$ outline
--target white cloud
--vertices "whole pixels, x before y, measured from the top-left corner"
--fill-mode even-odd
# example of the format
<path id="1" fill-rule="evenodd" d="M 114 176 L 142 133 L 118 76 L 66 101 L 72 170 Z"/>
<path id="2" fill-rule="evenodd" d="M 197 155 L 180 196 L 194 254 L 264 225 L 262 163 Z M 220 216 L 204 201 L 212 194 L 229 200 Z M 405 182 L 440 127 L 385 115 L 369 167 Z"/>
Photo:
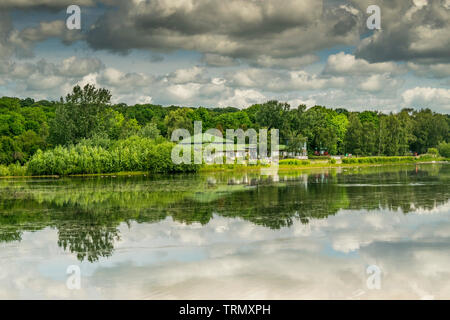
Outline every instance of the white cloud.
<path id="1" fill-rule="evenodd" d="M 64 59 L 59 67 L 59 73 L 62 75 L 66 75 L 66 77 L 83 77 L 91 73 L 95 73 L 101 70 L 104 66 L 100 59 L 96 58 L 80 58 L 73 56 L 66 59 Z"/>
<path id="2" fill-rule="evenodd" d="M 230 97 L 227 98 L 218 102 L 218 106 L 223 107 L 231 106 L 240 108 L 249 106 L 256 103 L 261 103 L 266 101 L 267 97 L 259 91 L 252 89 L 235 89 Z"/>
<path id="3" fill-rule="evenodd" d="M 7 43 L 15 48 L 16 55 L 20 57 L 31 57 L 34 55 L 33 50 L 35 44 L 50 38 L 57 38 L 67 45 L 83 38 L 82 33 L 77 30 L 68 30 L 64 21 L 58 20 L 54 21 L 46 22 L 44 21 L 39 23 L 38 27 L 27 27 L 20 31 L 16 30 L 11 30 Z"/>
<path id="4" fill-rule="evenodd" d="M 327 63 L 324 69 L 324 73 L 328 74 L 343 75 L 348 75 L 352 76 L 359 75 L 368 75 L 390 73 L 398 73 L 402 72 L 402 68 L 400 66 L 393 62 L 370 63 L 363 59 L 358 59 L 353 55 L 340 52 L 340 53 L 332 55 L 328 57 Z"/>
<path id="5" fill-rule="evenodd" d="M 64 78 L 59 76 L 51 75 L 43 77 L 42 76 L 41 74 L 36 74 L 36 73 L 28 77 L 26 82 L 28 91 L 29 90 L 47 90 L 56 88 L 62 85 L 67 80 Z"/>
<path id="6" fill-rule="evenodd" d="M 450 63 L 424 64 L 420 64 L 411 62 L 407 62 L 407 67 L 414 72 L 417 76 L 431 78 L 439 78 L 437 79 L 443 78 L 450 77 Z"/>
<path id="7" fill-rule="evenodd" d="M 415 87 L 417 88 L 407 90 L 403 92 L 402 96 L 404 103 L 408 106 L 419 108 L 424 107 L 434 106 L 434 110 L 448 113 L 450 110 L 450 89 L 439 88 L 425 87 Z"/>
<path id="8" fill-rule="evenodd" d="M 202 60 L 206 65 L 214 67 L 226 67 L 235 66 L 239 64 L 236 60 L 230 57 L 224 56 L 217 54 L 213 54 L 207 53 L 203 56 Z"/>
<path id="9" fill-rule="evenodd" d="M 294 59 L 288 65 L 298 64 L 297 57 L 313 55 L 313 51 L 327 48 L 334 45 L 355 44 L 359 38 L 358 26 L 360 22 L 358 17 L 351 12 L 342 8 L 329 8 L 324 6 L 322 1 L 312 1 L 271 0 L 261 1 L 231 0 L 224 2 L 220 0 L 196 0 L 184 2 L 168 0 L 129 2 L 121 7 L 121 11 L 109 10 L 99 20 L 88 33 L 87 40 L 91 47 L 97 49 L 107 49 L 127 53 L 130 49 L 182 50 L 194 50 L 206 55 L 205 60 L 219 66 L 228 65 L 236 58 L 255 62 L 262 56 L 267 56 L 273 59 Z M 275 66 L 280 63 L 285 64 L 282 60 L 271 62 L 263 58 L 261 63 L 268 63 Z"/>
<path id="10" fill-rule="evenodd" d="M 191 100 L 196 94 L 199 90 L 201 86 L 200 84 L 194 83 L 188 83 L 190 84 L 177 85 L 173 85 L 168 87 L 167 90 L 170 95 L 175 99 L 179 101 L 191 101 Z"/>
<path id="11" fill-rule="evenodd" d="M 262 55 L 257 57 L 255 61 L 249 64 L 265 68 L 269 68 L 292 69 L 299 69 L 304 66 L 317 62 L 319 60 L 318 56 L 314 55 L 306 55 L 298 57 L 276 58 L 271 57 L 266 55 Z"/>
<path id="12" fill-rule="evenodd" d="M 288 102 L 292 109 L 296 108 L 300 105 L 305 105 L 309 108 L 314 106 L 318 104 L 317 103 L 315 99 L 311 98 L 301 99 L 303 98 L 295 98 L 297 99 L 292 99 L 288 100 Z"/>
<path id="13" fill-rule="evenodd" d="M 66 94 L 78 82 L 82 81 L 82 79 L 90 74 L 94 74 L 102 69 L 103 65 L 99 59 L 95 58 L 82 58 L 73 56 L 58 63 L 53 63 L 43 59 L 33 62 L 27 62 L 23 63 L 6 61 L 1 71 L 5 83 L 12 83 L 16 85 L 18 90 L 23 90 L 26 92 L 34 92 L 32 96 L 37 98 L 37 94 L 41 98 L 46 98 L 53 97 L 54 99 Z"/>
<path id="14" fill-rule="evenodd" d="M 183 1 L 165 0 L 151 1 L 83 0 L 75 2 L 98 16 L 96 22 L 81 32 L 67 29 L 60 13 L 69 3 L 64 0 L 23 0 L 15 1 L 5 0 L 0 3 L 0 66 L 2 92 L 15 95 L 55 99 L 71 90 L 74 84 L 91 82 L 111 90 L 114 101 L 132 103 L 151 100 L 155 103 L 200 106 L 246 105 L 266 99 L 293 101 L 294 106 L 301 101 L 309 106 L 315 104 L 359 110 L 366 108 L 390 111 L 406 105 L 424 104 L 437 111 L 447 111 L 446 96 L 438 89 L 432 94 L 404 92 L 404 96 L 395 93 L 406 83 L 419 87 L 440 87 L 449 83 L 450 68 L 447 62 L 449 14 L 448 1 L 394 1 L 388 6 L 382 4 L 382 22 L 383 30 L 361 40 L 361 33 L 365 33 L 366 9 L 371 0 L 356 0 L 345 4 L 341 1 L 308 1 L 276 0 L 260 1 L 230 0 L 225 3 L 220 0 L 201 0 Z M 53 56 L 62 56 L 67 48 L 55 41 L 47 48 L 35 45 L 52 38 L 72 46 L 60 61 L 54 60 Z M 330 55 L 325 62 L 318 60 L 326 50 L 337 46 L 346 51 Z M 11 10 L 18 10 L 21 21 L 11 21 Z M 81 54 L 92 54 L 92 50 L 105 49 L 110 52 L 98 51 L 96 57 L 80 57 Z M 150 55 L 153 69 L 135 68 L 138 64 L 148 65 Z M 39 57 L 26 61 L 19 59 L 32 56 L 35 50 Z M 144 59 L 136 49 L 148 50 Z M 128 58 L 112 53 L 132 53 Z M 33 19 L 27 20 L 27 12 L 34 12 Z M 354 53 L 345 53 L 354 46 L 358 48 Z M 86 7 L 98 5 L 96 9 Z"/>
<path id="15" fill-rule="evenodd" d="M 153 100 L 151 96 L 140 96 L 137 100 L 137 104 L 151 104 Z"/>
<path id="16" fill-rule="evenodd" d="M 402 82 L 398 80 L 392 78 L 385 74 L 386 75 L 377 74 L 379 75 L 373 75 L 368 78 L 362 82 L 359 86 L 359 89 L 364 91 L 373 92 L 379 92 L 383 90 L 387 91 L 394 90 L 399 87 Z"/>
<path id="17" fill-rule="evenodd" d="M 118 92 L 123 93 L 125 92 L 130 93 L 138 88 L 143 87 L 147 87 L 153 82 L 153 78 L 145 74 L 141 73 L 126 73 L 114 68 L 106 68 L 101 72 L 97 78 L 97 82 L 101 85 L 114 89 Z"/>
<path id="18" fill-rule="evenodd" d="M 231 73 L 226 76 L 231 86 L 238 87 L 242 87 L 257 88 L 269 91 L 276 92 L 302 90 L 314 90 L 326 88 L 330 88 L 343 87 L 345 84 L 345 79 L 341 77 L 330 77 L 332 78 L 318 76 L 314 74 L 310 74 L 305 71 L 294 71 L 286 72 L 251 68 L 253 69 L 246 69 Z"/>
<path id="19" fill-rule="evenodd" d="M 167 80 L 169 83 L 176 84 L 184 84 L 192 82 L 203 82 L 202 77 L 203 79 L 204 69 L 196 66 L 191 68 L 185 69 L 179 69 L 167 76 Z"/>
<path id="20" fill-rule="evenodd" d="M 414 1 L 390 1 L 388 2 L 379 2 L 382 14 L 382 30 L 375 32 L 372 36 L 364 38 L 360 43 L 356 51 L 356 56 L 373 62 L 392 61 L 406 61 L 436 63 L 448 63 L 450 55 L 450 39 L 448 36 L 448 32 L 450 24 L 450 11 L 444 1 Z M 359 0 L 353 2 L 356 6 L 362 10 L 372 3 L 371 0 Z"/>
<path id="21" fill-rule="evenodd" d="M 0 7 L 3 8 L 26 9 L 34 8 L 38 7 L 57 8 L 66 8 L 70 5 L 75 4 L 82 6 L 90 6 L 94 5 L 95 1 L 93 0 L 2 0 L 0 3 Z"/>

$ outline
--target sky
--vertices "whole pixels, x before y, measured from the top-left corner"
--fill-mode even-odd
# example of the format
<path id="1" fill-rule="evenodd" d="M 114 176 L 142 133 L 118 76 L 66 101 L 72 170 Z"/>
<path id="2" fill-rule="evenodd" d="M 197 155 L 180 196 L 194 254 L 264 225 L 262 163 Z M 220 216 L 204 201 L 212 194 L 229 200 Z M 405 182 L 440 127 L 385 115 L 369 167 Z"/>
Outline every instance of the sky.
<path id="1" fill-rule="evenodd" d="M 269 100 L 287 101 L 294 108 L 301 104 L 360 110 L 398 111 L 404 108 L 427 108 L 443 113 L 450 113 L 450 0 L 171 0 L 0 0 L 0 96 L 56 100 L 70 92 L 73 86 L 90 83 L 109 89 L 114 103 L 149 103 L 169 105 L 242 108 Z M 69 30 L 66 25 L 68 6 L 76 4 L 81 8 L 81 30 Z M 381 30 L 369 30 L 366 23 L 371 14 L 366 11 L 370 5 L 380 6 Z"/>

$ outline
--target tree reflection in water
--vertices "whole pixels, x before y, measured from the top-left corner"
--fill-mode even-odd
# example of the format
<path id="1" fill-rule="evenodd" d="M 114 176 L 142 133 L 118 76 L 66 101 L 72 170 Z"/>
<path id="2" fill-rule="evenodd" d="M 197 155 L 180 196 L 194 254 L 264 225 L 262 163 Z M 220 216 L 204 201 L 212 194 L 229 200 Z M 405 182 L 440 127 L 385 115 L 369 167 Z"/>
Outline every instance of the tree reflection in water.
<path id="1" fill-rule="evenodd" d="M 355 210 L 400 210 L 405 214 L 420 209 L 430 210 L 448 202 L 449 198 L 450 165 L 437 165 L 377 167 L 294 172 L 281 172 L 276 176 L 262 176 L 256 173 L 227 174 L 227 173 L 124 178 L 100 177 L 99 178 L 6 180 L 0 181 L 0 242 L 20 241 L 24 232 L 41 230 L 48 227 L 57 230 L 59 247 L 77 255 L 78 260 L 93 262 L 113 254 L 115 241 L 120 239 L 119 224 L 134 221 L 141 223 L 155 223 L 170 217 L 175 221 L 188 224 L 197 223 L 205 225 L 212 219 L 214 214 L 230 218 L 240 218 L 271 229 L 278 229 L 291 226 L 296 219 L 305 224 L 312 219 L 325 219 L 342 209 Z"/>

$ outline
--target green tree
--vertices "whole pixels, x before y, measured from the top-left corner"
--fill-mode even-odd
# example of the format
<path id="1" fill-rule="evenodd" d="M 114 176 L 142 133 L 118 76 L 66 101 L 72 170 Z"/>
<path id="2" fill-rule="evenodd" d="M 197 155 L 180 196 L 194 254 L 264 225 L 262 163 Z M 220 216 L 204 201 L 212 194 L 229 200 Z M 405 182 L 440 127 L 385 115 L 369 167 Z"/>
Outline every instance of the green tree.
<path id="1" fill-rule="evenodd" d="M 298 134 L 291 132 L 288 137 L 287 147 L 287 151 L 290 152 L 301 152 L 305 142 L 307 141 L 306 137 L 305 137 L 300 134 Z"/>
<path id="2" fill-rule="evenodd" d="M 109 106 L 111 95 L 109 91 L 105 89 L 96 89 L 94 85 L 87 84 L 83 89 L 79 86 L 73 87 L 73 92 L 67 95 L 64 101 L 61 97 L 60 103 L 57 108 L 55 118 L 51 125 L 50 134 L 50 141 L 55 144 L 65 145 L 78 142 L 82 139 L 91 137 L 96 133 L 98 133 L 101 123 L 99 122 L 100 114 L 104 112 Z"/>
<path id="3" fill-rule="evenodd" d="M 447 158 L 450 158 L 450 143 L 445 142 L 441 142 L 438 146 L 438 150 L 440 155 Z"/>
<path id="4" fill-rule="evenodd" d="M 22 161 L 24 157 L 22 153 L 21 149 L 17 142 L 17 141 L 10 137 L 6 136 L 2 136 L 1 138 L 0 136 L 0 163 L 3 164 L 9 164 L 18 161 Z"/>
<path id="5" fill-rule="evenodd" d="M 300 123 L 301 128 L 300 132 L 307 138 L 308 144 L 310 150 L 326 150 L 331 154 L 337 154 L 337 143 L 338 139 L 337 132 L 337 128 L 332 123 L 332 117 L 337 114 L 332 110 L 328 110 L 322 106 L 314 106 L 301 114 Z"/>
<path id="6" fill-rule="evenodd" d="M 344 113 L 338 114 L 336 113 L 331 116 L 330 122 L 336 133 L 337 149 L 337 153 L 341 154 L 345 153 L 345 138 L 349 121 L 347 117 Z"/>
<path id="7" fill-rule="evenodd" d="M 40 149 L 44 149 L 46 144 L 45 142 L 45 138 L 35 132 L 31 130 L 28 130 L 15 138 L 17 145 L 19 145 L 24 158 L 24 159 L 28 160 L 30 156 L 31 156 Z"/>
<path id="8" fill-rule="evenodd" d="M 136 119 L 126 119 L 122 113 L 115 111 L 111 109 L 107 109 L 103 114 L 99 115 L 101 118 L 99 119 L 100 125 L 96 133 L 99 134 L 105 133 L 109 138 L 113 140 L 124 139 L 130 136 L 138 133 L 141 129 Z"/>
<path id="9" fill-rule="evenodd" d="M 363 156 L 364 155 L 370 156 L 371 155 L 375 155 L 377 152 L 377 146 L 378 132 L 376 126 L 374 122 L 364 122 L 362 125 L 361 148 Z"/>
<path id="10" fill-rule="evenodd" d="M 411 112 L 407 109 L 404 109 L 399 113 L 394 116 L 398 118 L 400 125 L 397 130 L 398 134 L 398 138 L 399 148 L 396 155 L 405 155 L 410 153 L 410 144 L 414 142 L 416 138 L 413 133 L 413 128 L 414 124 L 412 119 L 408 112 Z M 436 147 L 438 140 L 435 145 Z"/>
<path id="11" fill-rule="evenodd" d="M 306 105 L 299 105 L 298 107 L 289 111 L 288 118 L 290 132 L 296 134 L 300 134 L 303 132 L 307 125 L 305 122 L 305 112 L 307 108 Z"/>
<path id="12" fill-rule="evenodd" d="M 286 103 L 281 103 L 277 101 L 273 100 L 265 103 L 260 106 L 256 114 L 256 122 L 260 128 L 264 127 L 269 130 L 274 129 L 278 129 L 280 138 L 281 141 L 285 140 L 289 131 L 288 113 L 290 108 L 290 105 Z"/>
<path id="13" fill-rule="evenodd" d="M 363 131 L 363 125 L 362 125 L 358 115 L 354 113 L 350 113 L 348 120 L 349 122 L 345 138 L 345 149 L 347 153 L 359 155 L 363 154 L 363 145 L 362 141 Z"/>
<path id="14" fill-rule="evenodd" d="M 152 139 L 158 139 L 156 138 L 160 137 L 160 130 L 158 129 L 156 124 L 151 122 L 152 123 L 147 123 L 144 127 L 143 126 L 139 132 L 139 134 L 140 136 Z"/>
<path id="15" fill-rule="evenodd" d="M 204 131 L 208 129 L 209 128 L 214 128 L 215 126 L 216 125 L 212 115 L 211 114 L 208 109 L 204 108 L 205 107 L 195 108 L 193 115 L 192 116 L 193 121 L 200 121 L 202 122 L 202 126 Z"/>
<path id="16" fill-rule="evenodd" d="M 170 140 L 173 131 L 177 129 L 184 129 L 188 130 L 192 135 L 193 131 L 193 122 L 192 118 L 194 111 L 189 108 L 182 108 L 172 111 L 165 117 L 164 121 L 167 128 L 167 135 Z"/>
<path id="17" fill-rule="evenodd" d="M 414 122 L 412 131 L 416 139 L 411 146 L 413 150 L 419 153 L 425 153 L 428 148 L 432 147 L 436 147 L 440 142 L 448 139 L 449 131 L 449 125 L 445 116 L 440 114 L 433 113 L 430 109 L 425 109 L 413 113 L 413 118 Z"/>

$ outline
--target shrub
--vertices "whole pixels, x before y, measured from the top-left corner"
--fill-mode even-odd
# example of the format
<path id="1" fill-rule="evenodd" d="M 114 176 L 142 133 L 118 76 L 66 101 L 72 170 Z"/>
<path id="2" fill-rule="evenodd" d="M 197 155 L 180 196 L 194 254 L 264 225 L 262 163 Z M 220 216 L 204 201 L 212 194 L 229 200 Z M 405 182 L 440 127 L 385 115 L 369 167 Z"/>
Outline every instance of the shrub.
<path id="1" fill-rule="evenodd" d="M 363 157 L 359 158 L 346 158 L 342 159 L 342 163 L 347 164 L 352 164 L 377 163 L 386 163 L 407 162 L 414 162 L 416 158 L 412 157 Z"/>
<path id="2" fill-rule="evenodd" d="M 331 158 L 331 156 L 330 155 L 324 156 L 326 155 L 320 156 L 312 155 L 308 155 L 308 158 L 311 160 L 327 160 Z"/>
<path id="3" fill-rule="evenodd" d="M 427 153 L 428 154 L 432 155 L 436 157 L 439 155 L 439 152 L 437 148 L 428 148 Z"/>
<path id="4" fill-rule="evenodd" d="M 446 158 L 450 158 L 450 143 L 445 142 L 441 142 L 438 146 L 438 150 L 440 155 Z"/>
<path id="5" fill-rule="evenodd" d="M 26 176 L 27 174 L 27 167 L 22 165 L 18 163 L 14 164 L 10 164 L 8 167 L 9 176 Z"/>
<path id="6" fill-rule="evenodd" d="M 148 123 L 143 127 L 141 128 L 138 134 L 140 136 L 152 139 L 155 139 L 159 137 L 160 136 L 160 132 L 156 124 L 151 122 L 152 123 Z"/>
<path id="7" fill-rule="evenodd" d="M 118 140 L 108 149 L 98 146 L 86 145 L 86 141 L 75 146 L 65 147 L 59 146 L 51 150 L 43 152 L 39 150 L 31 159 L 28 166 L 29 172 L 34 175 L 43 175 L 52 174 L 62 175 L 81 174 L 110 173 L 122 171 L 148 171 L 157 173 L 176 172 L 186 172 L 198 170 L 198 165 L 184 164 L 177 165 L 172 162 L 171 157 L 171 151 L 174 144 L 170 142 L 165 142 L 158 144 L 153 140 L 148 138 L 134 136 L 124 140 Z"/>
<path id="8" fill-rule="evenodd" d="M 296 166 L 309 165 L 310 163 L 310 161 L 308 160 L 290 159 L 282 159 L 284 160 L 280 160 L 279 163 L 281 165 L 289 165 Z"/>
<path id="9" fill-rule="evenodd" d="M 337 159 L 331 158 L 329 161 L 330 164 L 336 164 L 337 161 L 335 160 Z"/>
<path id="10" fill-rule="evenodd" d="M 427 161 L 436 160 L 436 156 L 432 154 L 430 154 L 426 153 L 428 154 L 423 154 L 419 157 L 421 161 Z"/>
<path id="11" fill-rule="evenodd" d="M 0 166 L 0 176 L 7 176 L 11 175 L 9 174 L 9 170 L 7 166 L 1 165 Z"/>

